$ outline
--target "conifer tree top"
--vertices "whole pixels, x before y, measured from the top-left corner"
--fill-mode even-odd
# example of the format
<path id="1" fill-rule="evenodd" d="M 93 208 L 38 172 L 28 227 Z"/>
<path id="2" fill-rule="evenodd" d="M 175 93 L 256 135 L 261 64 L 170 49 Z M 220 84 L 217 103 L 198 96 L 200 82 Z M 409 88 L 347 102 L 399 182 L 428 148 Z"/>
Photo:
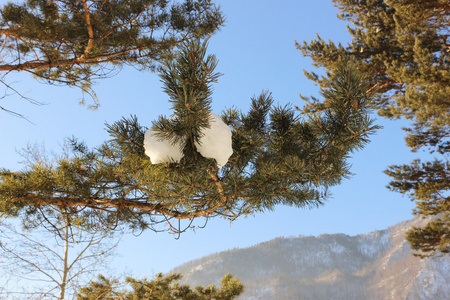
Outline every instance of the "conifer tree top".
<path id="1" fill-rule="evenodd" d="M 427 216 L 432 215 L 436 217 L 422 228 L 413 228 L 407 235 L 413 249 L 422 251 L 419 255 L 435 254 L 437 250 L 443 253 L 450 253 L 450 212 L 449 208 L 450 172 L 449 154 L 450 150 L 450 7 L 448 0 L 425 1 L 417 0 L 332 0 L 341 11 L 339 18 L 351 22 L 347 29 L 352 36 L 351 44 L 343 45 L 324 41 L 319 37 L 315 40 L 298 45 L 303 54 L 312 58 L 316 67 L 324 67 L 328 72 L 332 72 L 338 68 L 341 60 L 353 60 L 357 67 L 369 80 L 369 90 L 377 93 L 375 104 L 379 114 L 390 119 L 404 118 L 411 122 L 411 126 L 406 129 L 406 144 L 414 151 L 427 150 L 437 156 L 434 161 L 415 160 L 408 165 L 399 165 L 389 166 L 385 173 L 394 178 L 389 185 L 390 189 L 410 196 L 417 204 L 414 214 Z M 313 72 L 305 72 L 309 77 L 323 87 L 329 86 L 329 79 L 320 77 Z"/>

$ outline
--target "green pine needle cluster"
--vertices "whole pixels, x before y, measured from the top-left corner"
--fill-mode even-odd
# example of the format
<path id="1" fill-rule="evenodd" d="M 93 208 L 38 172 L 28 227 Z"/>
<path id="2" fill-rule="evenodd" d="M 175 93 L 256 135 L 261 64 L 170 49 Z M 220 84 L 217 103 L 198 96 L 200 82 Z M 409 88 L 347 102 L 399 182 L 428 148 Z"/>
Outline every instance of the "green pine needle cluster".
<path id="1" fill-rule="evenodd" d="M 169 119 L 161 116 L 153 125 L 153 129 L 157 132 L 160 138 L 169 140 L 174 144 L 185 144 L 194 145 L 194 143 L 200 143 L 203 128 L 209 127 L 209 114 L 211 110 L 212 94 L 212 88 L 211 84 L 217 82 L 218 77 L 222 74 L 213 72 L 219 62 L 214 55 L 206 55 L 207 45 L 201 44 L 199 40 L 193 40 L 187 42 L 180 46 L 180 49 L 174 60 L 167 63 L 161 68 L 160 77 L 163 84 L 163 90 L 169 97 L 169 102 L 174 113 L 173 119 Z M 191 147 L 187 147 L 184 151 L 195 153 L 195 149 Z M 185 139 L 188 139 L 187 144 Z"/>

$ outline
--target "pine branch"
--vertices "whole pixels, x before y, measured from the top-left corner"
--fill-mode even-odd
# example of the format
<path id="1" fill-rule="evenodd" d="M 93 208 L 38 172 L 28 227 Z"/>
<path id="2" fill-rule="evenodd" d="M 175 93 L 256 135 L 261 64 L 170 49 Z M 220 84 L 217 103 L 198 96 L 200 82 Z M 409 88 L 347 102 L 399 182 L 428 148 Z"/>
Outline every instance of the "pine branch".
<path id="1" fill-rule="evenodd" d="M 170 118 L 160 117 L 152 128 L 161 138 L 172 142 L 172 146 L 181 148 L 183 156 L 179 162 L 152 163 L 144 153 L 144 127 L 139 124 L 136 117 L 125 118 L 106 127 L 112 138 L 93 151 L 72 139 L 74 155 L 47 165 L 41 164 L 30 165 L 22 176 L 6 171 L 0 175 L 0 209 L 8 215 L 21 215 L 26 220 L 45 217 L 47 207 L 62 207 L 74 209 L 72 214 L 90 222 L 100 222 L 126 224 L 134 228 L 151 227 L 172 219 L 191 221 L 196 218 L 221 216 L 234 220 L 240 216 L 272 209 L 279 204 L 301 207 L 321 206 L 327 197 L 329 188 L 339 183 L 350 175 L 347 160 L 350 153 L 363 147 L 368 141 L 368 137 L 378 128 L 368 116 L 372 103 L 365 79 L 360 76 L 352 64 L 345 65 L 330 74 L 330 87 L 322 89 L 324 101 L 320 108 L 298 115 L 290 106 L 274 108 L 272 96 L 267 91 L 252 99 L 250 110 L 246 113 L 230 109 L 222 117 L 232 129 L 232 154 L 227 163 L 219 169 L 214 158 L 203 157 L 197 149 L 203 130 L 210 127 L 211 84 L 217 81 L 219 74 L 214 72 L 217 62 L 215 57 L 206 53 L 207 43 L 196 40 L 184 44 L 177 55 L 161 69 L 161 77 L 175 114 Z"/>

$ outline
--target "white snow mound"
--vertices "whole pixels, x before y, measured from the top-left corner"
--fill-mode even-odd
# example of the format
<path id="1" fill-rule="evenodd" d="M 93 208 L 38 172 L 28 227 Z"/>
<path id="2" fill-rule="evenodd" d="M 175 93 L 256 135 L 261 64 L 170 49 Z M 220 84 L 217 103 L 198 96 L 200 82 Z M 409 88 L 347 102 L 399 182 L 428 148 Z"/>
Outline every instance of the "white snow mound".
<path id="1" fill-rule="evenodd" d="M 203 157 L 215 159 L 219 168 L 226 164 L 233 152 L 232 147 L 232 133 L 230 129 L 222 120 L 218 115 L 211 113 L 210 124 L 210 128 L 205 128 L 200 139 L 200 143 L 196 143 L 197 150 Z M 183 156 L 180 145 L 171 145 L 170 141 L 161 140 L 156 136 L 156 132 L 150 129 L 145 133 L 144 142 L 145 154 L 150 157 L 152 164 L 157 164 L 165 162 L 179 162 Z"/>
<path id="2" fill-rule="evenodd" d="M 156 135 L 156 131 L 149 129 L 145 132 L 144 141 L 145 154 L 150 157 L 152 164 L 157 164 L 165 162 L 179 162 L 184 155 L 180 149 L 179 145 L 172 145 L 168 140 L 162 140 Z"/>
<path id="3" fill-rule="evenodd" d="M 210 128 L 204 128 L 203 135 L 200 140 L 200 144 L 196 144 L 197 150 L 203 157 L 215 159 L 219 168 L 220 168 L 227 163 L 229 158 L 233 154 L 232 145 L 232 133 L 229 127 L 222 120 L 218 115 L 211 113 Z"/>

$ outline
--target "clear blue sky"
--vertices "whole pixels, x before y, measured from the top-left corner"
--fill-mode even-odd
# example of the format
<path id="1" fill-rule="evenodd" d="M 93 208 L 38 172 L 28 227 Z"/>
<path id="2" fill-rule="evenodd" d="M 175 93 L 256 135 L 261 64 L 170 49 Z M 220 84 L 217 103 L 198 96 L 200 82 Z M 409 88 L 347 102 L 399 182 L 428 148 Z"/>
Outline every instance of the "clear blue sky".
<path id="1" fill-rule="evenodd" d="M 344 233 L 352 235 L 385 228 L 398 222 L 412 218 L 411 211 L 414 205 L 409 199 L 386 189 L 389 178 L 381 172 L 390 164 L 407 163 L 419 154 L 410 153 L 404 142 L 404 133 L 400 128 L 407 123 L 378 118 L 378 123 L 384 126 L 365 149 L 355 154 L 351 161 L 355 175 L 340 186 L 332 189 L 333 197 L 322 207 L 311 211 L 279 206 L 275 211 L 242 218 L 232 223 L 219 219 L 210 221 L 205 228 L 185 233 L 177 240 L 167 233 L 145 232 L 137 237 L 129 235 L 124 238 L 119 248 L 120 255 L 111 265 L 120 272 L 126 269 L 137 276 L 150 276 L 157 272 L 167 272 L 177 265 L 208 254 L 238 247 L 246 247 L 281 236 L 316 235 L 324 233 Z M 268 89 L 280 104 L 293 103 L 300 106 L 302 101 L 297 94 L 317 95 L 318 87 L 309 82 L 303 74 L 303 69 L 312 70 L 311 62 L 295 48 L 294 41 L 311 41 L 318 32 L 322 38 L 344 43 L 349 41 L 345 23 L 336 18 L 337 9 L 327 0 L 290 0 L 274 1 L 262 0 L 228 1 L 215 1 L 220 4 L 227 19 L 226 27 L 210 39 L 209 53 L 216 53 L 219 60 L 218 71 L 224 74 L 215 87 L 213 109 L 217 114 L 226 107 L 234 106 L 246 111 L 250 102 L 250 97 Z M 9 82 L 14 81 L 14 87 L 46 105 L 36 106 L 12 96 L 0 100 L 0 105 L 25 115 L 32 123 L 0 111 L 0 167 L 16 170 L 24 167 L 18 163 L 22 159 L 16 151 L 30 144 L 45 145 L 47 150 L 59 153 L 64 138 L 74 135 L 95 147 L 108 138 L 104 128 L 104 122 L 112 123 L 124 116 L 137 115 L 141 123 L 149 126 L 161 114 L 170 114 L 167 98 L 162 92 L 158 76 L 149 72 L 140 72 L 132 68 L 125 68 L 115 77 L 98 81 L 95 89 L 102 105 L 94 112 L 78 104 L 82 92 L 75 89 L 39 84 L 26 74 L 12 74 Z"/>

